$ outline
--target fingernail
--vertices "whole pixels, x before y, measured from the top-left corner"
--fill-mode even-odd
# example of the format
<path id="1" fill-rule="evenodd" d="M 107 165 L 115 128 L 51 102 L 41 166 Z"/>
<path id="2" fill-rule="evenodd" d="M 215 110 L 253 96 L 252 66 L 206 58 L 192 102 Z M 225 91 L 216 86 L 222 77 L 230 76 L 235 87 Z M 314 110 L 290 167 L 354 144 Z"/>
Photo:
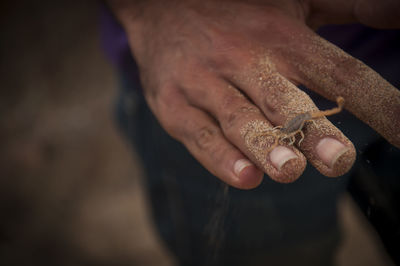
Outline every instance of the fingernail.
<path id="1" fill-rule="evenodd" d="M 240 172 L 245 168 L 249 166 L 251 166 L 253 165 L 249 160 L 245 159 L 240 159 L 236 161 L 234 165 L 234 171 L 237 176 L 239 176 Z"/>
<path id="2" fill-rule="evenodd" d="M 282 170 L 281 169 L 285 163 L 292 159 L 297 158 L 298 158 L 296 154 L 293 151 L 286 147 L 282 146 L 278 146 L 271 151 L 269 155 L 270 156 L 270 160 L 274 167 L 278 169 L 278 170 Z"/>
<path id="3" fill-rule="evenodd" d="M 331 138 L 322 138 L 316 147 L 316 151 L 322 162 L 326 165 L 332 169 L 338 159 L 342 155 L 350 149 L 342 143 L 335 139 Z"/>

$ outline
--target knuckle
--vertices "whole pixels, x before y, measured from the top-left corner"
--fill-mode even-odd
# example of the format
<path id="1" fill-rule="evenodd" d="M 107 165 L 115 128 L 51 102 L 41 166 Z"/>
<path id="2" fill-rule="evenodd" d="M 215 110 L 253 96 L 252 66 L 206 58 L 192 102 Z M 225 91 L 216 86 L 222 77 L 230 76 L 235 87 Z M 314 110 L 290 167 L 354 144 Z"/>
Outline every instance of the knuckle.
<path id="1" fill-rule="evenodd" d="M 360 77 L 362 67 L 362 63 L 358 60 L 349 56 L 341 58 L 333 64 L 333 67 L 326 72 L 329 74 L 334 86 L 338 88 L 338 87 L 347 86 L 352 83 L 351 81 Z"/>
<path id="2" fill-rule="evenodd" d="M 242 120 L 246 118 L 250 113 L 254 114 L 259 112 L 259 111 L 256 107 L 249 104 L 245 104 L 237 107 L 226 114 L 225 119 L 224 126 L 226 130 L 228 130 L 232 128 L 235 128 L 240 125 Z"/>
<path id="3" fill-rule="evenodd" d="M 353 74 L 358 72 L 362 67 L 363 63 L 360 61 L 350 56 L 348 56 L 341 58 L 337 63 L 337 69 L 341 70 L 340 72 L 345 75 L 353 75 Z"/>
<path id="4" fill-rule="evenodd" d="M 196 131 L 195 132 L 193 136 L 195 144 L 199 149 L 204 150 L 208 150 L 212 148 L 215 141 L 215 139 L 218 134 L 218 130 L 214 128 L 208 127 L 203 127 Z"/>
<path id="5" fill-rule="evenodd" d="M 235 89 L 236 90 L 226 92 L 223 94 L 225 94 L 223 98 L 224 99 L 221 103 L 221 108 L 226 109 L 232 109 L 236 107 L 237 106 L 243 105 L 244 101 L 246 101 L 246 99 L 244 95 L 239 91 Z"/>

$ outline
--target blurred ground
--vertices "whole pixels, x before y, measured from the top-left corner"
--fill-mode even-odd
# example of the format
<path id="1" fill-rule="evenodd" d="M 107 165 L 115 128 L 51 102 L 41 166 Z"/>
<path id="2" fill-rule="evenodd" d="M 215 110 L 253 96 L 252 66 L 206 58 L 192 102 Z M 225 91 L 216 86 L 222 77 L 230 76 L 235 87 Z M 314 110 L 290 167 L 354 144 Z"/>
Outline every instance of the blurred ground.
<path id="1" fill-rule="evenodd" d="M 0 5 L 0 148 L 0 265 L 154 265 L 161 266 L 174 264 L 158 239 L 147 211 L 145 197 L 141 185 L 141 172 L 140 165 L 114 127 L 112 113 L 117 84 L 113 70 L 106 61 L 99 48 L 97 26 L 97 1 L 43 1 L 39 3 L 25 0 L 17 3 L 3 1 Z M 346 196 L 341 203 L 341 219 L 345 233 L 344 241 L 337 258 L 337 265 L 391 265 L 377 237 L 350 198 Z"/>

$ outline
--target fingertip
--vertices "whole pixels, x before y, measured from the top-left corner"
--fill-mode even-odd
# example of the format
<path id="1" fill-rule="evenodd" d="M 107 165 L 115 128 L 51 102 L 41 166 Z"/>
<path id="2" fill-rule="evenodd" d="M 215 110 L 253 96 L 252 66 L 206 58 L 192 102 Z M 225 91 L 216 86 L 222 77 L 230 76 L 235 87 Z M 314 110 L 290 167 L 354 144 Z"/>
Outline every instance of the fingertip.
<path id="1" fill-rule="evenodd" d="M 336 177 L 341 176 L 347 173 L 352 167 L 355 161 L 356 157 L 356 153 L 354 147 L 348 149 L 342 154 L 338 157 L 332 167 L 332 171 L 328 173 L 327 177 Z"/>
<path id="2" fill-rule="evenodd" d="M 285 164 L 290 160 L 298 158 L 298 156 L 290 149 L 286 147 L 282 146 L 278 146 L 272 150 L 269 155 L 270 160 L 274 167 L 280 171 Z"/>
<path id="3" fill-rule="evenodd" d="M 272 179 L 280 183 L 291 183 L 295 181 L 300 177 L 304 170 L 306 166 L 306 159 L 298 150 L 294 149 L 290 149 L 284 146 L 278 146 L 271 151 L 269 155 L 269 159 L 274 168 L 269 174 Z"/>
<path id="4" fill-rule="evenodd" d="M 353 144 L 349 141 L 345 144 L 340 141 L 330 137 L 325 137 L 319 141 L 316 147 L 316 151 L 320 159 L 325 166 L 326 171 L 323 171 L 323 174 L 329 177 L 337 177 L 342 175 L 348 172 L 351 168 L 355 161 L 356 157 L 356 152 Z"/>
<path id="5" fill-rule="evenodd" d="M 341 142 L 333 138 L 329 137 L 325 137 L 320 140 L 316 146 L 316 151 L 319 157 L 324 164 L 330 168 L 333 168 L 339 158 L 350 149 L 349 148 Z"/>
<path id="6" fill-rule="evenodd" d="M 306 161 L 303 156 L 299 158 L 293 159 L 285 163 L 285 164 L 280 171 L 270 176 L 271 178 L 272 179 L 280 183 L 291 183 L 295 181 L 301 176 L 305 169 L 306 165 Z"/>
<path id="7" fill-rule="evenodd" d="M 258 187 L 261 183 L 263 179 L 263 172 L 253 165 L 254 166 L 249 166 L 242 170 L 239 176 L 239 182 L 242 189 L 252 189 Z"/>
<path id="8" fill-rule="evenodd" d="M 261 183 L 263 179 L 263 172 L 247 159 L 240 159 L 235 162 L 234 168 L 234 172 L 236 176 L 236 177 L 235 181 L 233 185 L 237 188 L 242 189 L 252 189 L 258 187 Z"/>

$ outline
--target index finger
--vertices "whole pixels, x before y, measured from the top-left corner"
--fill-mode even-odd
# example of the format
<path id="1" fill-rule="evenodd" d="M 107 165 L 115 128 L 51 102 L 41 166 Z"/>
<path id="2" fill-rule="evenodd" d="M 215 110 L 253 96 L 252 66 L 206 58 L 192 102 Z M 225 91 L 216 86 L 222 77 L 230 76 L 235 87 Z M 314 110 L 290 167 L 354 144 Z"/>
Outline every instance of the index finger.
<path id="1" fill-rule="evenodd" d="M 300 82 L 325 97 L 332 100 L 339 96 L 343 96 L 346 100 L 345 108 L 374 129 L 392 144 L 400 148 L 400 91 L 393 86 L 372 69 L 359 60 L 352 57 L 336 46 L 314 34 L 314 32 L 303 36 L 298 49 L 289 51 L 292 59 L 291 63 L 294 68 Z"/>

